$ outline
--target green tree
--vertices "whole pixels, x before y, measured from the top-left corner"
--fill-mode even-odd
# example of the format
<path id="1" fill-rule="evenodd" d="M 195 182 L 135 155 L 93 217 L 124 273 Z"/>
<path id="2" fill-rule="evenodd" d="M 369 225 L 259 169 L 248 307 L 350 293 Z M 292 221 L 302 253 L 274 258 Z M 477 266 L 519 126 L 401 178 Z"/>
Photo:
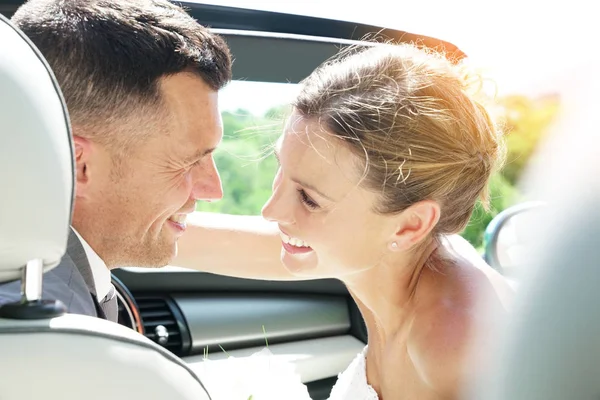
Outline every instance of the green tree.
<path id="1" fill-rule="evenodd" d="M 486 228 L 490 221 L 500 212 L 510 206 L 518 202 L 519 194 L 515 187 L 500 173 L 496 173 L 490 179 L 489 191 L 490 195 L 490 199 L 489 210 L 485 210 L 481 203 L 477 203 L 473 213 L 467 226 L 461 235 L 477 248 L 481 248 L 483 241 L 483 235 Z"/>
<path id="2" fill-rule="evenodd" d="M 207 211 L 231 214 L 250 215 L 258 215 L 271 193 L 272 182 L 277 168 L 277 162 L 272 153 L 274 143 L 281 134 L 286 115 L 284 106 L 269 110 L 262 118 L 255 116 L 244 110 L 223 113 L 224 132 L 223 143 L 215 153 L 215 161 L 222 179 L 224 192 L 223 200 L 211 203 L 198 202 L 196 209 L 200 211 Z"/>
<path id="3" fill-rule="evenodd" d="M 499 100 L 504 110 L 505 130 L 507 150 L 506 164 L 502 173 L 510 183 L 515 184 L 519 179 L 524 168 L 539 142 L 544 136 L 556 118 L 560 107 L 560 99 L 558 95 L 548 95 L 536 98 L 532 98 L 520 95 L 512 95 Z"/>

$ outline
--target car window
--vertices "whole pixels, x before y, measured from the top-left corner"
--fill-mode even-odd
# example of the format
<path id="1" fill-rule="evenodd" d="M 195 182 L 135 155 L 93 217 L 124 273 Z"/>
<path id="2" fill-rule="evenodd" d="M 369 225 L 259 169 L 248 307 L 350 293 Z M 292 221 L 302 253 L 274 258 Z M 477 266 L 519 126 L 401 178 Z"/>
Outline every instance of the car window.
<path id="1" fill-rule="evenodd" d="M 291 109 L 290 105 L 299 86 L 291 84 L 239 81 L 233 81 L 220 94 L 220 104 L 224 128 L 223 144 L 215 151 L 215 159 L 223 184 L 224 195 L 222 200 L 213 203 L 197 202 L 197 210 L 242 215 L 259 215 L 262 207 L 268 199 L 271 193 L 272 182 L 277 168 L 277 163 L 272 153 L 273 145 L 282 132 L 285 121 Z"/>
<path id="2" fill-rule="evenodd" d="M 298 85 L 292 84 L 240 81 L 234 81 L 222 91 L 220 101 L 224 126 L 224 137 L 222 145 L 214 154 L 223 183 L 224 195 L 222 200 L 213 203 L 197 202 L 197 210 L 243 215 L 259 215 L 262 207 L 269 198 L 277 164 L 272 152 L 272 146 L 281 133 L 286 117 L 290 111 L 290 104 L 298 90 Z M 466 229 L 462 232 L 462 236 L 481 251 L 485 229 L 494 216 L 503 210 L 523 200 L 518 185 L 525 167 L 535 154 L 536 146 L 551 127 L 560 109 L 560 97 L 554 94 L 513 93 L 496 97 L 498 120 L 506 138 L 507 156 L 504 168 L 492 176 L 490 183 L 490 207 L 487 211 L 478 203 Z"/>

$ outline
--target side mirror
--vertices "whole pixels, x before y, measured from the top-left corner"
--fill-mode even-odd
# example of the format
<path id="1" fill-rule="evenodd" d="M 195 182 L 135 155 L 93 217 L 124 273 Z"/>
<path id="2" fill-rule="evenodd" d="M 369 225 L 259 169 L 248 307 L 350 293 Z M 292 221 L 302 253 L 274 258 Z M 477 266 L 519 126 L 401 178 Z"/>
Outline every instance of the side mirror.
<path id="1" fill-rule="evenodd" d="M 484 258 L 489 265 L 511 280 L 517 280 L 531 262 L 528 257 L 536 239 L 533 234 L 532 224 L 536 224 L 545 203 L 539 202 L 527 202 L 510 207 L 497 215 L 488 225 L 484 234 Z"/>

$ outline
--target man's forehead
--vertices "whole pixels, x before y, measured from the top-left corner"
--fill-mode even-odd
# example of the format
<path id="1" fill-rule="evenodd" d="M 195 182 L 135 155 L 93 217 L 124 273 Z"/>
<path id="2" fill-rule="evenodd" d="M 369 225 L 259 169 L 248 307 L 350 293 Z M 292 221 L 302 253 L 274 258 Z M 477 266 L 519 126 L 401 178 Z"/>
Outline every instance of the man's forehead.
<path id="1" fill-rule="evenodd" d="M 221 141 L 223 132 L 223 126 L 222 119 L 218 105 L 218 92 L 213 90 L 200 78 L 194 75 L 186 73 L 179 73 L 161 80 L 161 87 L 165 102 L 164 103 L 168 112 L 168 135 L 170 140 L 176 141 L 175 145 L 178 153 L 186 159 L 198 158 L 208 154 L 213 151 Z"/>
<path id="2" fill-rule="evenodd" d="M 223 137 L 223 132 L 222 125 L 215 120 L 215 124 L 206 124 L 188 125 L 183 139 L 179 143 L 180 152 L 185 156 L 185 160 L 194 162 L 201 158 L 214 152 L 221 142 Z"/>
<path id="3" fill-rule="evenodd" d="M 213 153 L 221 143 L 222 135 L 221 129 L 215 132 L 211 129 L 207 130 L 195 129 L 190 129 L 186 131 L 181 131 L 175 135 L 168 135 L 164 136 L 163 144 L 167 152 L 171 153 L 171 157 L 176 158 L 178 162 L 186 164 L 191 164 Z"/>

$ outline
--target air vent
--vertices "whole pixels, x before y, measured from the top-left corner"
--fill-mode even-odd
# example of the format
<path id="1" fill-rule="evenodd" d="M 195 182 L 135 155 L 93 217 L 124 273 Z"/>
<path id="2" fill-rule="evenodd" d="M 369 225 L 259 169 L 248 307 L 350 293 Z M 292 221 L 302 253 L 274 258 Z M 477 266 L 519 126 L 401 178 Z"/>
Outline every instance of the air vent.
<path id="1" fill-rule="evenodd" d="M 145 336 L 179 356 L 182 356 L 185 351 L 189 348 L 190 339 L 181 313 L 177 307 L 170 298 L 160 297 L 135 296 L 139 309 L 141 318 L 145 333 Z"/>

